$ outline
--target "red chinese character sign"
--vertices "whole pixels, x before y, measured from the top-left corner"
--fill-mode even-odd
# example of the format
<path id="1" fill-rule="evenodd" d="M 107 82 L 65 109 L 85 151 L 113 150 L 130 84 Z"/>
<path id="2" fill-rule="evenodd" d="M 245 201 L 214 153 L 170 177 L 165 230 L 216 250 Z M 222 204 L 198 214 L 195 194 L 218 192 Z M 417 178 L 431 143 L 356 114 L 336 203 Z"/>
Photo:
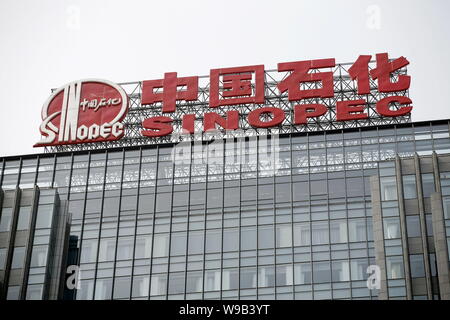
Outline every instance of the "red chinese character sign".
<path id="1" fill-rule="evenodd" d="M 66 115 L 56 113 L 64 109 L 64 104 L 70 95 L 77 95 L 77 90 L 67 85 L 54 94 L 43 111 L 43 122 L 41 126 L 42 140 L 37 146 L 49 146 L 87 142 L 107 141 L 109 146 L 118 146 L 178 141 L 180 134 L 186 136 L 218 129 L 224 133 L 229 134 L 239 129 L 257 132 L 259 128 L 269 128 L 272 133 L 302 132 L 405 122 L 409 122 L 412 108 L 408 95 L 411 79 L 406 73 L 407 59 L 402 57 L 391 60 L 386 52 L 374 55 L 361 55 L 351 64 L 337 64 L 334 59 L 319 59 L 284 62 L 278 63 L 277 70 L 266 70 L 264 65 L 257 65 L 212 69 L 209 76 L 185 75 L 181 76 L 176 72 L 166 73 L 159 79 L 123 84 L 130 100 L 130 112 L 125 108 L 118 118 L 111 119 L 117 105 L 125 99 L 119 94 L 96 95 L 96 99 L 86 96 L 84 87 L 76 103 L 71 103 Z M 115 122 L 120 134 L 111 129 L 111 135 L 106 135 L 107 129 L 100 130 L 104 135 L 96 136 L 96 124 L 101 128 L 101 118 L 110 123 Z M 78 122 L 68 121 L 76 112 L 80 117 Z M 127 138 L 124 143 L 118 140 L 124 133 Z M 66 121 L 63 127 L 60 119 Z M 90 122 L 86 119 L 98 119 Z M 125 127 L 120 123 L 124 119 Z"/>
<path id="2" fill-rule="evenodd" d="M 92 142 L 104 142 L 118 140 L 124 135 L 124 126 L 121 121 L 124 119 L 128 110 L 129 99 L 125 91 L 119 86 L 109 81 L 94 79 L 81 80 L 70 83 L 56 90 L 45 103 L 42 109 L 42 122 L 40 128 L 42 137 L 35 147 L 85 143 Z"/>

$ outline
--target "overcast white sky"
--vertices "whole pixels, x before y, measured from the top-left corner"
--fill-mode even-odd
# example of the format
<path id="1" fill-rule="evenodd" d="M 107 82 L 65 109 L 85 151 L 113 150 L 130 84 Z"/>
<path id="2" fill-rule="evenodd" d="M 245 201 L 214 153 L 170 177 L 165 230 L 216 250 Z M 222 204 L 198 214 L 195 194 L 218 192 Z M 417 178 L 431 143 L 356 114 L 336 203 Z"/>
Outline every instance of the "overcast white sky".
<path id="1" fill-rule="evenodd" d="M 411 62 L 407 69 L 412 78 L 410 93 L 413 103 L 413 121 L 450 118 L 450 105 L 447 99 L 450 86 L 450 18 L 450 0 L 310 0 L 245 1 L 241 0 L 211 1 L 199 1 L 77 0 L 0 0 L 0 156 L 44 152 L 31 146 L 39 140 L 40 110 L 52 88 L 59 87 L 71 81 L 84 78 L 100 78 L 121 82 L 162 78 L 164 72 L 178 71 L 179 76 L 206 75 L 211 68 L 259 64 L 264 64 L 267 69 L 274 69 L 279 62 L 336 57 L 336 62 L 353 62 L 361 54 L 389 53 L 390 57 L 404 56 Z"/>

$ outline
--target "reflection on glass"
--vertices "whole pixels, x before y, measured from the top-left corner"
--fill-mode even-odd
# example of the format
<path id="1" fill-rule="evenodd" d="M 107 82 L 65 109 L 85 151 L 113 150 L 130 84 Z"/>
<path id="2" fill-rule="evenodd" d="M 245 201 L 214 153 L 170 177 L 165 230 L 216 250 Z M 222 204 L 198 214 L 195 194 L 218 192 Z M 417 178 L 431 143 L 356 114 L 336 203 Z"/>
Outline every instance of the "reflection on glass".
<path id="1" fill-rule="evenodd" d="M 399 218 L 395 218 L 393 217 L 391 218 L 384 218 L 383 220 L 384 234 L 384 238 L 387 239 L 393 239 L 400 238 L 400 223 Z"/>
<path id="2" fill-rule="evenodd" d="M 342 243 L 347 242 L 347 225 L 346 220 L 331 220 L 330 225 L 331 243 Z"/>
<path id="3" fill-rule="evenodd" d="M 395 177 L 382 177 L 380 178 L 381 196 L 381 201 L 397 200 L 397 190 L 396 181 Z"/>
<path id="4" fill-rule="evenodd" d="M 95 293 L 95 300 L 104 300 L 111 299 L 112 287 L 112 280 L 111 278 L 108 278 L 104 279 L 98 279 L 96 280 Z"/>
<path id="5" fill-rule="evenodd" d="M 187 273 L 186 292 L 188 293 L 201 292 L 203 287 L 203 272 L 201 271 L 195 271 L 193 272 L 189 272 Z M 219 284 L 220 286 L 220 281 Z"/>
<path id="6" fill-rule="evenodd" d="M 47 258 L 48 246 L 46 245 L 42 245 L 38 246 L 34 246 L 33 248 L 31 262 L 30 266 L 33 267 L 41 267 L 45 266 L 47 262 Z"/>
<path id="7" fill-rule="evenodd" d="M 403 260 L 402 256 L 387 256 L 386 259 L 387 273 L 388 279 L 396 279 L 403 278 L 404 276 L 403 264 Z"/>
<path id="8" fill-rule="evenodd" d="M 295 284 L 297 285 L 306 284 L 310 284 L 312 280 L 312 275 L 311 264 L 309 263 L 303 263 L 299 264 L 295 264 L 294 269 L 294 276 Z"/>
<path id="9" fill-rule="evenodd" d="M 168 255 L 169 243 L 169 235 L 167 234 L 157 234 L 153 236 L 155 237 L 154 238 L 153 257 L 163 257 Z"/>
<path id="10" fill-rule="evenodd" d="M 1 209 L 0 222 L 0 232 L 5 232 L 10 231 L 11 226 L 12 212 L 12 208 L 3 208 Z"/>
<path id="11" fill-rule="evenodd" d="M 425 277 L 424 260 L 423 255 L 421 254 L 414 254 L 416 255 L 409 255 L 410 265 L 411 278 Z"/>
<path id="12" fill-rule="evenodd" d="M 11 267 L 11 269 L 18 269 L 23 268 L 25 260 L 25 247 L 15 247 L 13 253 L 13 257 Z"/>
<path id="13" fill-rule="evenodd" d="M 297 246 L 306 246 L 310 245 L 310 227 L 309 223 L 303 223 L 299 224 L 294 224 L 294 245 Z"/>
<path id="14" fill-rule="evenodd" d="M 144 259 L 149 258 L 151 257 L 152 245 L 152 236 L 150 235 L 145 235 L 143 236 L 137 236 L 136 238 L 135 253 L 135 259 Z"/>
<path id="15" fill-rule="evenodd" d="M 348 221 L 349 233 L 349 238 L 351 242 L 364 241 L 366 241 L 366 223 L 365 219 L 351 219 Z"/>
<path id="16" fill-rule="evenodd" d="M 150 278 L 147 274 L 143 276 L 134 276 L 133 278 L 132 293 L 132 297 L 144 297 L 148 295 L 150 282 Z"/>
<path id="17" fill-rule="evenodd" d="M 181 273 L 170 273 L 169 276 L 169 294 L 180 294 L 184 292 L 185 282 L 185 277 L 184 272 L 179 272 Z"/>
<path id="18" fill-rule="evenodd" d="M 240 279 L 240 288 L 242 289 L 255 288 L 256 286 L 256 278 L 257 280 L 256 273 L 256 268 L 241 268 Z"/>
<path id="19" fill-rule="evenodd" d="M 277 266 L 276 269 L 276 285 L 279 286 L 292 285 L 293 283 L 293 270 L 292 265 L 283 265 L 281 266 Z"/>
<path id="20" fill-rule="evenodd" d="M 329 235 L 328 224 L 327 220 L 322 222 L 313 222 L 312 225 L 312 244 L 315 245 L 325 244 L 329 243 Z"/>
<path id="21" fill-rule="evenodd" d="M 113 297 L 114 299 L 118 299 L 129 298 L 130 294 L 131 286 L 131 278 L 129 277 L 117 277 L 115 278 L 114 287 L 114 293 Z"/>
<path id="22" fill-rule="evenodd" d="M 258 268 L 258 287 L 273 287 L 275 284 L 275 276 L 274 267 L 272 266 L 263 266 Z"/>
<path id="23" fill-rule="evenodd" d="M 292 227 L 289 223 L 285 225 L 277 225 L 276 230 L 276 244 L 277 248 L 286 247 L 291 247 L 292 245 Z"/>
<path id="24" fill-rule="evenodd" d="M 349 281 L 350 279 L 350 269 L 349 262 L 347 261 L 332 261 L 332 280 L 335 281 Z"/>
<path id="25" fill-rule="evenodd" d="M 153 274 L 151 280 L 151 287 L 150 294 L 151 296 L 164 295 L 166 294 L 167 286 L 167 275 L 165 274 Z"/>
<path id="26" fill-rule="evenodd" d="M 419 216 L 417 215 L 413 215 L 411 216 L 406 216 L 407 230 L 407 236 L 410 237 L 417 237 L 421 236 L 421 232 L 420 225 Z"/>
<path id="27" fill-rule="evenodd" d="M 94 288 L 94 280 L 80 280 L 80 289 L 77 290 L 76 297 L 77 300 L 92 300 L 93 296 Z"/>
<path id="28" fill-rule="evenodd" d="M 220 270 L 209 270 L 205 271 L 205 291 L 216 291 L 220 290 L 221 276 L 221 274 Z"/>
<path id="29" fill-rule="evenodd" d="M 313 265 L 313 282 L 316 283 L 324 283 L 329 282 L 331 281 L 331 277 L 330 262 L 328 261 L 326 262 L 314 262 Z"/>
<path id="30" fill-rule="evenodd" d="M 403 187 L 404 199 L 410 199 L 417 198 L 417 194 L 416 181 L 415 175 L 406 175 L 402 177 L 403 181 Z"/>
<path id="31" fill-rule="evenodd" d="M 428 173 L 426 174 L 422 174 L 422 181 L 423 197 L 426 198 L 431 196 L 431 192 L 432 194 L 435 190 L 434 180 L 434 176 L 432 173 Z"/>
<path id="32" fill-rule="evenodd" d="M 31 208 L 30 206 L 26 206 L 24 207 L 20 207 L 19 209 L 19 213 L 17 225 L 17 230 L 28 230 L 30 221 L 31 213 Z"/>

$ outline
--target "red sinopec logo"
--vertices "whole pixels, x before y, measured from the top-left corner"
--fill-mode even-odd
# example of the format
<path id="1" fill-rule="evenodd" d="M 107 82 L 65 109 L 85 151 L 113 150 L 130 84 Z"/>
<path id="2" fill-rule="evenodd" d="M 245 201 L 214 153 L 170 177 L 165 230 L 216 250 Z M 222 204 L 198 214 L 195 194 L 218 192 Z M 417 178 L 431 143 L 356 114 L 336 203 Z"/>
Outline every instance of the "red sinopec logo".
<path id="1" fill-rule="evenodd" d="M 51 146 L 66 144 L 70 144 L 111 141 L 120 139 L 124 134 L 124 126 L 121 122 L 125 116 L 128 110 L 129 101 L 126 92 L 119 86 L 107 80 L 88 79 L 72 82 L 56 90 L 43 105 L 42 112 L 42 122 L 40 126 L 40 130 L 43 137 L 34 147 Z"/>

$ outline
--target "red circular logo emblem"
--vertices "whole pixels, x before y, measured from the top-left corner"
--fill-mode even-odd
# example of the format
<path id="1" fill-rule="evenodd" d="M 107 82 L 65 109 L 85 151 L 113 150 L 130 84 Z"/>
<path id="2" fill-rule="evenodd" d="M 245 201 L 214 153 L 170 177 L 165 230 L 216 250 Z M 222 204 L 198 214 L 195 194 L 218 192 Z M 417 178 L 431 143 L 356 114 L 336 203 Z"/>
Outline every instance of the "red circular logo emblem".
<path id="1" fill-rule="evenodd" d="M 44 104 L 42 110 L 42 121 L 40 128 L 42 139 L 34 146 L 37 147 L 96 142 L 112 141 L 120 139 L 124 134 L 124 126 L 121 122 L 124 118 L 128 110 L 129 100 L 125 91 L 119 86 L 109 81 L 93 79 L 86 79 L 72 82 L 56 90 Z"/>

